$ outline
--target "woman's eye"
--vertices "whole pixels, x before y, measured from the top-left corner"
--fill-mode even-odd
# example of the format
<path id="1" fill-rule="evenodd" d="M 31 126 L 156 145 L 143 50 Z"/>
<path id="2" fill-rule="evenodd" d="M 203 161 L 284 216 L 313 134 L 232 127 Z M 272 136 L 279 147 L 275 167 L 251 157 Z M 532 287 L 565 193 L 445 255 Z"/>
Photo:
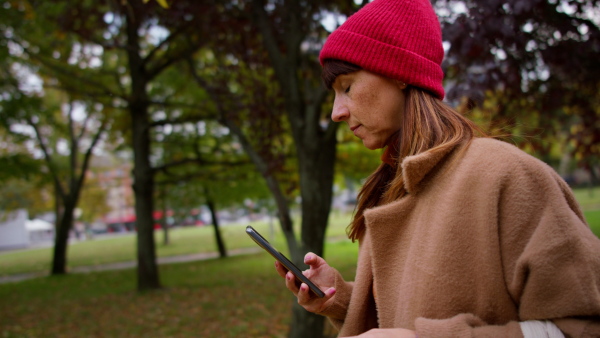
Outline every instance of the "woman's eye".
<path id="1" fill-rule="evenodd" d="M 345 93 L 349 93 L 350 89 L 350 86 L 349 86 L 345 89 Z"/>

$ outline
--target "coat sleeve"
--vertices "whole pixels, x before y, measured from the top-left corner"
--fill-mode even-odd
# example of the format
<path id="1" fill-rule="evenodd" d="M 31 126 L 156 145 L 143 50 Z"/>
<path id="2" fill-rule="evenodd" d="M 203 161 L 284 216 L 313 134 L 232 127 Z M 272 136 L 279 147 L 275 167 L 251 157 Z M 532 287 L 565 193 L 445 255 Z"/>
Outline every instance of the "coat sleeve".
<path id="1" fill-rule="evenodd" d="M 336 270 L 335 282 L 334 285 L 336 292 L 333 298 L 334 301 L 321 312 L 319 314 L 327 317 L 338 331 L 339 331 L 343 324 L 346 316 L 354 284 L 353 282 L 346 282 L 338 271 Z"/>
<path id="2" fill-rule="evenodd" d="M 551 320 L 568 337 L 600 337 L 600 241 L 591 231 L 569 187 L 551 168 L 540 162 L 523 159 L 507 172 L 503 173 L 498 192 L 498 229 L 502 263 L 506 288 L 517 306 L 520 320 Z M 461 314 L 452 318 L 439 320 L 420 318 L 414 322 L 419 337 L 490 337 L 495 336 L 515 337 L 523 336 L 519 324 L 516 320 L 500 326 L 488 325 L 473 314 Z"/>
<path id="3" fill-rule="evenodd" d="M 499 212 L 499 227 L 505 282 L 509 292 L 519 308 L 519 316 L 521 320 L 553 320 L 562 331 L 573 337 L 600 336 L 596 324 L 600 322 L 600 241 L 591 231 L 569 187 L 551 168 L 540 162 L 533 163 L 521 163 L 506 180 L 502 190 Z M 568 326 L 561 321 L 568 319 Z"/>

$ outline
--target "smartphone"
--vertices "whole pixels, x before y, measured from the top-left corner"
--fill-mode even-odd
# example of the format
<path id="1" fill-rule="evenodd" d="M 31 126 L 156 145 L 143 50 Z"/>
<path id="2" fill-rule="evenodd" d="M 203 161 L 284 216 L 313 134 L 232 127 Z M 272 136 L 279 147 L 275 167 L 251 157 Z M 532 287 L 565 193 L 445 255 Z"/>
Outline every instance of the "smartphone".
<path id="1" fill-rule="evenodd" d="M 246 233 L 261 247 L 269 253 L 287 269 L 293 273 L 297 281 L 299 280 L 309 286 L 310 290 L 318 296 L 318 297 L 322 298 L 326 295 L 311 281 L 301 273 L 303 272 L 286 257 L 272 246 L 265 238 L 261 235 L 251 226 L 246 226 Z"/>

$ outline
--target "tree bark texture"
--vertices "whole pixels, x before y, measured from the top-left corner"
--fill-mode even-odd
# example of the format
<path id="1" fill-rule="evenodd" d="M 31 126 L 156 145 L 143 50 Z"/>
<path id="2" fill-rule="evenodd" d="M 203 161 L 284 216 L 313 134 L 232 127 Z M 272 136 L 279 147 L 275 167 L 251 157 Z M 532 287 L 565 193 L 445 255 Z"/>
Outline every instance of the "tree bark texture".
<path id="1" fill-rule="evenodd" d="M 160 288 L 158 268 L 156 261 L 155 243 L 154 239 L 153 200 L 154 177 L 149 160 L 150 152 L 150 140 L 148 126 L 147 106 L 143 105 L 132 104 L 130 110 L 133 128 L 134 167 L 133 172 L 134 180 L 133 187 L 135 199 L 136 226 L 137 236 L 137 258 L 138 264 L 137 271 L 138 285 L 138 290 L 141 291 Z"/>
<path id="2" fill-rule="evenodd" d="M 68 240 L 69 234 L 73 221 L 73 213 L 75 206 L 70 200 L 61 198 L 64 202 L 62 213 L 57 214 L 55 242 L 53 252 L 53 257 L 51 273 L 53 275 L 67 274 L 66 264 L 67 266 L 67 260 Z"/>
<path id="3" fill-rule="evenodd" d="M 223 258 L 227 257 L 227 253 L 225 245 L 220 232 L 219 223 L 215 204 L 212 200 L 207 197 L 207 205 L 210 211 L 215 234 L 215 238 L 217 245 L 219 253 L 219 258 Z"/>
<path id="4" fill-rule="evenodd" d="M 138 39 L 138 33 L 142 18 L 135 18 L 135 11 L 125 11 L 126 15 L 128 46 L 127 52 L 131 81 L 131 94 L 128 104 L 132 128 L 132 144 L 134 156 L 133 185 L 135 204 L 137 239 L 137 285 L 138 291 L 142 291 L 160 288 L 159 274 L 156 258 L 154 235 L 153 205 L 154 175 L 150 160 L 150 125 L 148 109 L 149 101 L 147 97 L 147 86 L 149 79 L 141 54 L 141 50 Z"/>
<path id="5" fill-rule="evenodd" d="M 293 338 L 318 337 L 322 337 L 325 325 L 324 318 L 323 316 L 308 312 L 294 301 L 292 308 L 292 320 L 288 337 Z"/>

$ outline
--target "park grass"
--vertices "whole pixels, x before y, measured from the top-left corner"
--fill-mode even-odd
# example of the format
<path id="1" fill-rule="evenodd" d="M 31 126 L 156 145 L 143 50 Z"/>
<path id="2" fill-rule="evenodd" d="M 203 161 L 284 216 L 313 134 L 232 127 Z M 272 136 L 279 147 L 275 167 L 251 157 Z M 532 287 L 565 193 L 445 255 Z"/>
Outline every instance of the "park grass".
<path id="1" fill-rule="evenodd" d="M 592 230 L 596 236 L 600 237 L 600 210 L 595 210 L 591 211 L 588 211 L 584 212 L 586 219 Z"/>
<path id="2" fill-rule="evenodd" d="M 68 248 L 68 268 L 84 266 L 95 266 L 112 263 L 132 261 L 136 260 L 136 238 L 134 232 L 123 236 L 84 241 L 72 243 Z M 170 245 L 163 244 L 163 231 L 158 229 L 155 233 L 157 256 L 161 257 L 216 252 L 217 248 L 214 237 L 214 229 L 212 226 L 186 227 L 174 228 L 169 231 Z M 19 250 L 0 254 L 0 276 L 28 273 L 47 273 L 50 269 L 52 254 L 52 248 L 39 248 L 30 250 Z M 233 224 L 221 227 L 221 233 L 227 249 L 230 250 L 256 247 L 255 243 L 245 234 L 245 228 L 247 224 Z M 270 223 L 265 221 L 249 223 L 260 232 L 280 250 L 284 252 L 287 246 L 277 222 Z M 326 235 L 330 239 L 343 237 L 351 216 L 346 213 L 332 213 Z"/>
<path id="3" fill-rule="evenodd" d="M 600 187 L 592 187 L 588 188 L 582 188 L 573 190 L 574 195 L 581 207 L 584 213 L 585 218 L 591 229 L 594 234 L 598 237 L 600 237 Z"/>
<path id="4" fill-rule="evenodd" d="M 0 336 L 5 337 L 233 337 L 284 337 L 287 333 L 293 299 L 280 278 L 274 271 L 273 260 L 267 253 L 255 254 L 177 264 L 161 265 L 160 272 L 164 288 L 158 292 L 135 293 L 135 270 L 131 269 L 40 278 L 14 283 L 0 285 Z M 347 278 L 353 278 L 358 246 L 346 240 L 327 243 L 326 258 Z"/>
<path id="5" fill-rule="evenodd" d="M 600 210 L 600 187 L 591 187 L 589 188 L 581 188 L 573 190 L 575 197 L 584 211 Z"/>

